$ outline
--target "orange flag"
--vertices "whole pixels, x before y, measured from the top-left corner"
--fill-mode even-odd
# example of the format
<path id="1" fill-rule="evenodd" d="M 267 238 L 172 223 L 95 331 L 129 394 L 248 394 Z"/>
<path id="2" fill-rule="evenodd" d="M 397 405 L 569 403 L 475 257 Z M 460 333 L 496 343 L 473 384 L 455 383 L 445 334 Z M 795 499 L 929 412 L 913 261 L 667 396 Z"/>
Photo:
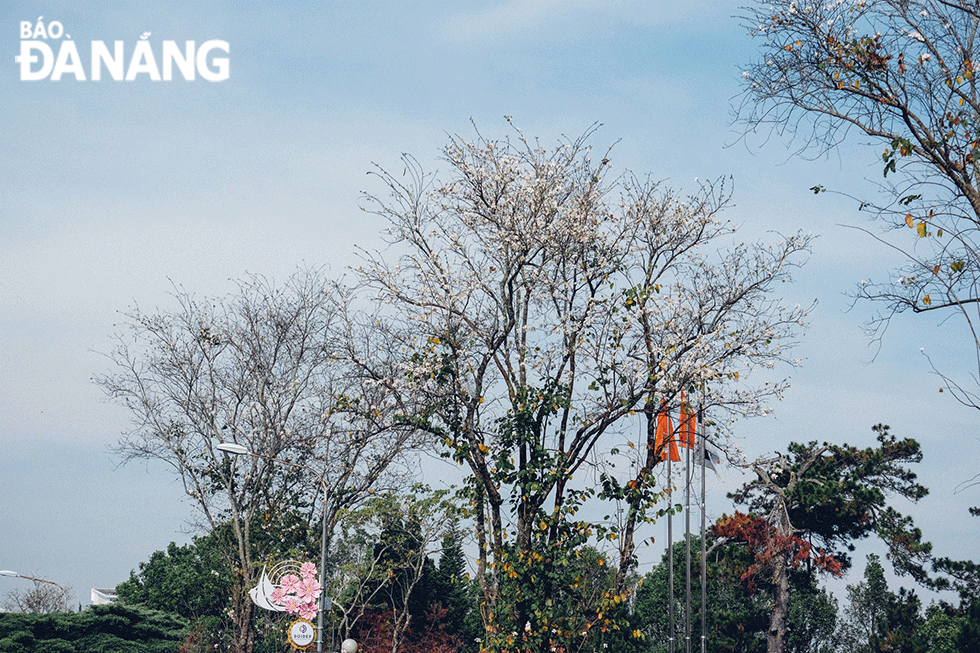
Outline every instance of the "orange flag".
<path id="1" fill-rule="evenodd" d="M 696 417 L 690 406 L 685 400 L 683 393 L 681 399 L 681 409 L 679 421 L 679 434 L 680 446 L 689 448 L 693 450 L 696 446 Z"/>
<path id="2" fill-rule="evenodd" d="M 655 446 L 660 452 L 661 460 L 667 460 L 668 453 L 664 446 L 665 442 L 669 443 L 669 453 L 671 462 L 680 462 L 680 457 L 675 436 L 673 430 L 672 421 L 665 407 L 665 402 L 662 402 L 661 410 L 657 416 L 657 426 L 655 436 Z"/>

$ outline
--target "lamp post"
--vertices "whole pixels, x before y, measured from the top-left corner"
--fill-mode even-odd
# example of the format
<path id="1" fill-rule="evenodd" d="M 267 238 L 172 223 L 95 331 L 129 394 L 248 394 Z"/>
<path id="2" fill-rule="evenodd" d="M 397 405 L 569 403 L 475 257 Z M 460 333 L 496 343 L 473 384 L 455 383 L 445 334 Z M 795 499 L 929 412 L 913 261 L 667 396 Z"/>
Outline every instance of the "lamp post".
<path id="1" fill-rule="evenodd" d="M 325 595 L 325 573 L 327 549 L 327 521 L 326 516 L 328 496 L 328 492 L 325 480 L 322 474 L 305 465 L 253 452 L 241 445 L 234 443 L 226 443 L 222 442 L 214 446 L 217 450 L 236 455 L 247 455 L 307 470 L 313 473 L 320 481 L 323 492 L 323 510 L 321 546 L 321 561 L 319 573 L 319 580 L 321 591 L 318 607 L 317 628 L 317 652 L 322 653 L 323 637 L 323 619 Z"/>
<path id="2" fill-rule="evenodd" d="M 61 601 L 66 609 L 67 611 L 67 590 L 59 584 L 49 580 L 23 575 L 11 570 L 0 570 L 0 576 L 23 578 L 34 582 L 47 583 L 53 585 L 61 590 Z"/>

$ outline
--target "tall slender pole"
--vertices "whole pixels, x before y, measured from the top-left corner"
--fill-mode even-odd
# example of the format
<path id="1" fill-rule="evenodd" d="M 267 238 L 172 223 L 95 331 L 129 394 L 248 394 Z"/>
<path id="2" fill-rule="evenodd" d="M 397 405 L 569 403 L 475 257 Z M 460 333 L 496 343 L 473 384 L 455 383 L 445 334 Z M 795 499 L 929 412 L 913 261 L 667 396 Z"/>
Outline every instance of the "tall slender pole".
<path id="1" fill-rule="evenodd" d="M 685 615 L 685 653 L 691 653 L 691 546 L 690 518 L 691 498 L 691 446 L 690 437 L 685 430 L 684 436 L 687 440 L 686 455 L 685 484 L 685 534 L 686 556 L 686 592 Z"/>
<path id="2" fill-rule="evenodd" d="M 700 529 L 701 551 L 701 652 L 705 653 L 706 649 L 706 569 L 707 565 L 706 556 L 706 484 L 705 480 L 706 464 L 706 428 L 704 424 L 704 410 L 703 399 L 699 410 L 698 423 L 701 429 L 700 448 L 701 474 L 701 520 Z"/>
<path id="3" fill-rule="evenodd" d="M 667 441 L 667 477 L 669 508 L 668 513 L 668 600 L 667 604 L 669 620 L 668 643 L 668 649 L 669 653 L 675 653 L 675 620 L 673 598 L 674 600 L 674 577 L 672 523 L 672 512 L 673 508 L 670 447 L 671 441 Z M 667 438 L 672 438 L 674 433 L 669 433 Z"/>
<path id="4" fill-rule="evenodd" d="M 322 527 L 321 540 L 321 561 L 319 573 L 319 580 L 321 591 L 317 621 L 317 649 L 318 653 L 322 653 L 323 637 L 323 626 L 324 612 L 332 606 L 327 603 L 325 581 L 325 572 L 327 557 L 327 505 L 328 497 L 326 485 L 321 475 L 321 481 L 324 493 L 323 502 Z"/>

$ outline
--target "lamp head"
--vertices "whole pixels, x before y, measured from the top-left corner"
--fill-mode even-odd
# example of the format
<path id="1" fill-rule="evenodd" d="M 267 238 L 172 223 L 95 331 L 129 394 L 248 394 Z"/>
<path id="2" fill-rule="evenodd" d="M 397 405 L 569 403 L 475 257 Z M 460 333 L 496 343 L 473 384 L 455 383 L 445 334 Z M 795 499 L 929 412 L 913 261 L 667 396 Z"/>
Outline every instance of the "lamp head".
<path id="1" fill-rule="evenodd" d="M 235 443 L 228 443 L 222 442 L 214 446 L 217 450 L 237 455 L 248 454 L 250 453 L 246 447 Z"/>
<path id="2" fill-rule="evenodd" d="M 358 649 L 358 645 L 356 641 L 352 639 L 345 639 L 341 645 L 341 653 L 356 653 Z"/>

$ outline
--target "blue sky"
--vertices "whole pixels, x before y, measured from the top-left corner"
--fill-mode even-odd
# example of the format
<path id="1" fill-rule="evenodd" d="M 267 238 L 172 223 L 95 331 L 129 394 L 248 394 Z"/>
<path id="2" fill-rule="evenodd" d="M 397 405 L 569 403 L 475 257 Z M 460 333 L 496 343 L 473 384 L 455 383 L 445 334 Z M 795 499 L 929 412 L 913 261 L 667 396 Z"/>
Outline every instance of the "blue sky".
<path id="1" fill-rule="evenodd" d="M 896 259 L 872 239 L 842 224 L 868 226 L 852 201 L 807 190 L 816 184 L 861 195 L 880 177 L 880 160 L 858 140 L 828 159 L 801 161 L 777 138 L 741 138 L 732 120 L 744 63 L 755 60 L 754 44 L 737 22 L 738 3 L 559 0 L 458 2 L 206 3 L 185 2 L 137 3 L 4 2 L 0 15 L 0 285 L 0 567 L 73 585 L 79 602 L 88 603 L 89 588 L 113 586 L 169 541 L 186 542 L 191 508 L 170 470 L 161 463 L 119 465 L 108 450 L 128 423 L 123 409 L 106 403 L 90 378 L 107 370 L 105 352 L 126 308 L 171 310 L 174 284 L 200 295 L 221 295 L 248 272 L 281 279 L 301 265 L 327 265 L 338 276 L 354 262 L 353 246 L 378 246 L 379 219 L 361 210 L 361 190 L 379 190 L 367 173 L 375 163 L 394 169 L 402 152 L 412 153 L 428 170 L 439 169 L 438 151 L 450 134 L 471 135 L 474 123 L 489 138 L 510 134 L 504 115 L 547 145 L 602 123 L 593 141 L 598 148 L 614 143 L 613 169 L 648 175 L 681 193 L 696 191 L 696 179 L 734 178 L 734 206 L 726 214 L 751 240 L 803 229 L 818 235 L 810 261 L 783 290 L 788 303 L 820 301 L 795 353 L 804 359 L 773 416 L 739 423 L 734 431 L 748 455 L 765 454 L 793 439 L 872 444 L 871 425 L 885 421 L 897 435 L 919 438 L 925 452 L 919 478 L 933 493 L 917 506 L 898 506 L 913 514 L 941 554 L 971 556 L 978 528 L 965 509 L 980 502 L 977 490 L 954 491 L 977 471 L 976 417 L 943 393 L 920 351 L 924 346 L 938 366 L 954 371 L 971 352 L 960 324 L 931 317 L 897 319 L 876 357 L 861 329 L 872 307 L 850 307 L 844 293 L 863 278 L 883 278 Z M 20 21 L 60 21 L 86 62 L 89 42 L 123 40 L 128 54 L 144 32 L 157 53 L 163 40 L 227 41 L 230 75 L 227 81 L 75 81 L 19 80 Z M 741 483 L 734 469 L 714 490 L 709 515 L 732 509 L 720 496 Z M 19 587 L 17 579 L 0 579 L 0 595 Z M 649 549 L 645 565 L 660 556 Z"/>

